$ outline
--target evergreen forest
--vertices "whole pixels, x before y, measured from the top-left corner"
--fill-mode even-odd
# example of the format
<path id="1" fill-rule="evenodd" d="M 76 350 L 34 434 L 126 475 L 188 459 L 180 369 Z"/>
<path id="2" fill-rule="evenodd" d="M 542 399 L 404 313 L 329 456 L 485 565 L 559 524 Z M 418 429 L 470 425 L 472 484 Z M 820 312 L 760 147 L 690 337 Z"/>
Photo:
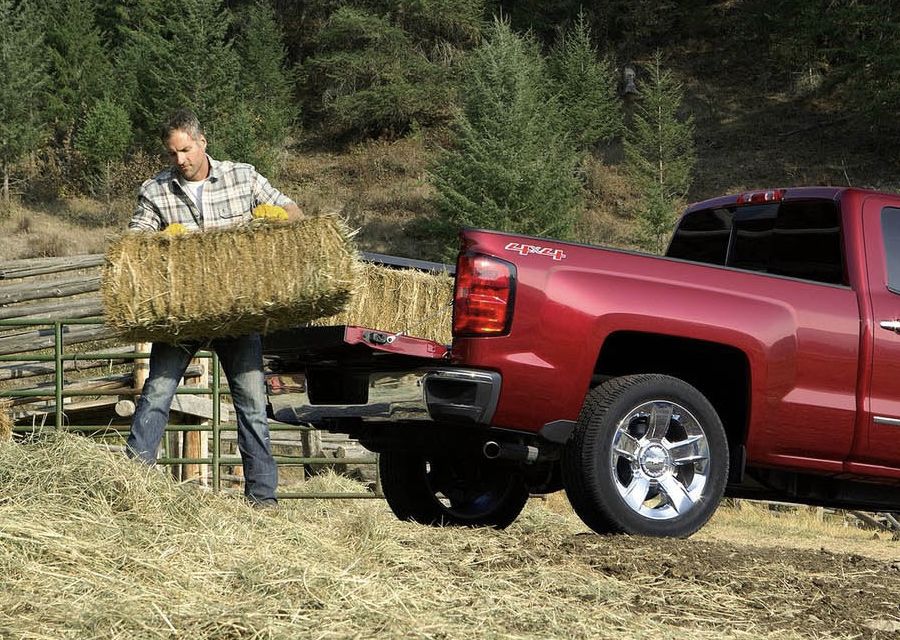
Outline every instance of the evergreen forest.
<path id="1" fill-rule="evenodd" d="M 896 110 L 900 89 L 900 4 L 872 0 L 582 1 L 489 0 L 0 0 L 0 222 L 19 216 L 16 229 L 23 230 L 22 211 L 43 211 L 99 227 L 124 227 L 138 185 L 164 166 L 158 126 L 175 107 L 190 106 L 205 124 L 212 157 L 251 162 L 309 211 L 336 210 L 362 229 L 363 247 L 436 260 L 451 256 L 457 228 L 467 225 L 661 252 L 680 210 L 692 200 L 753 188 L 827 183 L 899 190 Z M 90 201 L 89 214 L 72 215 L 72 201 Z"/>

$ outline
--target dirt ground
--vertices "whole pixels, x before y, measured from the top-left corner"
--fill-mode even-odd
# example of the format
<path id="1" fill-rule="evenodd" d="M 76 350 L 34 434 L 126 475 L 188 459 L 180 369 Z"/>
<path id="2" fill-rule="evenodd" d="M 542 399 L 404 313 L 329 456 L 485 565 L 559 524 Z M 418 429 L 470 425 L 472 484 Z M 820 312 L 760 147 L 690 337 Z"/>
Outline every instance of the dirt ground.
<path id="1" fill-rule="evenodd" d="M 522 562 L 539 566 L 565 567 L 594 581 L 609 579 L 629 593 L 626 615 L 651 619 L 658 629 L 683 629 L 700 636 L 717 627 L 728 633 L 753 637 L 854 638 L 900 638 L 900 541 L 887 533 L 863 529 L 853 516 L 831 511 L 826 517 L 807 507 L 769 508 L 766 504 L 740 501 L 723 505 L 709 524 L 688 540 L 640 538 L 627 536 L 601 536 L 588 532 L 570 509 L 563 491 L 531 502 L 525 513 L 548 511 L 565 517 L 564 533 L 554 540 L 540 541 L 538 535 L 507 556 L 506 562 L 520 554 Z M 387 403 L 408 399 L 409 387 L 377 389 L 373 392 Z M 509 529 L 514 533 L 523 525 L 518 522 Z M 614 600 L 622 602 L 623 591 Z"/>
<path id="2" fill-rule="evenodd" d="M 633 600 L 632 614 L 652 616 L 671 625 L 708 627 L 711 615 L 724 627 L 735 626 L 767 637 L 782 632 L 808 637 L 833 636 L 873 638 L 900 638 L 900 543 L 895 543 L 896 560 L 880 560 L 853 553 L 835 553 L 824 549 L 808 550 L 742 545 L 719 541 L 646 539 L 626 537 L 600 537 L 585 534 L 571 537 L 560 550 L 560 554 L 577 554 L 593 571 L 622 580 L 638 582 L 647 586 L 646 597 Z M 726 592 L 742 603 L 730 613 L 726 610 L 696 610 L 694 598 L 697 592 Z M 758 615 L 747 618 L 754 610 Z"/>

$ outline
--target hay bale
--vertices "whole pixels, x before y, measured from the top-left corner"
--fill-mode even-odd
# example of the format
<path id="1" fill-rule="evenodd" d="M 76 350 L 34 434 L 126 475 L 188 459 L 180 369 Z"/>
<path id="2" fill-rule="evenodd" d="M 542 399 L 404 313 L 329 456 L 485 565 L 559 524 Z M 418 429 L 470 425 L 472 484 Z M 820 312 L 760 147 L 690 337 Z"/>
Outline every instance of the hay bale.
<path id="1" fill-rule="evenodd" d="M 401 332 L 446 344 L 451 342 L 451 307 L 453 291 L 453 277 L 442 273 L 428 273 L 410 269 L 394 269 L 367 263 L 359 273 L 359 283 L 344 310 L 336 315 L 313 321 L 313 325 L 355 325 L 397 333 Z"/>
<path id="2" fill-rule="evenodd" d="M 138 341 L 178 341 L 240 335 L 252 332 L 265 332 L 299 325 L 340 312 L 349 299 L 359 264 L 349 231 L 336 216 L 324 216 L 283 224 L 261 223 L 191 234 L 128 233 L 112 244 L 107 252 L 101 288 L 107 323 L 128 339 Z"/>
<path id="3" fill-rule="evenodd" d="M 0 399 L 0 442 L 8 441 L 12 439 L 13 419 L 11 414 L 12 400 L 8 399 Z"/>

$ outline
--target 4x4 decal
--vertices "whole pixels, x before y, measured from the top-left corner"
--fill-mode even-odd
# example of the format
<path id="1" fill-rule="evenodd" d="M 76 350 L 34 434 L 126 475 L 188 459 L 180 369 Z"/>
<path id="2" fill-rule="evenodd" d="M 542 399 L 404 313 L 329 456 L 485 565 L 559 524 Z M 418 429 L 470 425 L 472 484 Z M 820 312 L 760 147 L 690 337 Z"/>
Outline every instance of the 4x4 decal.
<path id="1" fill-rule="evenodd" d="M 549 247 L 543 247 L 515 242 L 511 242 L 504 246 L 505 250 L 516 252 L 523 256 L 534 254 L 550 257 L 555 261 L 561 261 L 567 257 L 563 250 Z"/>

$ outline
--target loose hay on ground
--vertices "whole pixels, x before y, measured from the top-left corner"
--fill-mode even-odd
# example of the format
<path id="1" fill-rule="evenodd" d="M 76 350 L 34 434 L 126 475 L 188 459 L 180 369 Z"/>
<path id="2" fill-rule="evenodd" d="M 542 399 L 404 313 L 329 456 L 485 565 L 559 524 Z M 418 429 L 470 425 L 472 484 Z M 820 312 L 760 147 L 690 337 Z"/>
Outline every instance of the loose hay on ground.
<path id="1" fill-rule="evenodd" d="M 585 528 L 567 516 L 533 505 L 506 531 L 431 528 L 395 521 L 382 501 L 308 500 L 286 503 L 279 512 L 255 512 L 235 498 L 190 491 L 130 461 L 102 452 L 86 439 L 64 434 L 30 445 L 0 444 L 0 638 L 347 638 L 351 637 L 532 638 L 810 638 L 875 637 L 866 622 L 896 618 L 900 572 L 886 563 L 810 550 L 788 555 L 720 543 L 583 535 Z M 315 489 L 346 488 L 347 479 L 317 478 Z"/>
<path id="2" fill-rule="evenodd" d="M 102 293 L 107 324 L 120 331 L 127 340 L 171 341 L 239 335 L 296 326 L 340 312 L 349 300 L 360 264 L 346 228 L 336 216 L 322 216 L 285 224 L 259 224 L 174 236 L 158 233 L 128 233 L 109 246 L 102 278 Z"/>
<path id="3" fill-rule="evenodd" d="M 360 271 L 358 284 L 346 308 L 340 313 L 330 317 L 312 321 L 313 325 L 356 325 L 394 333 L 403 333 L 447 344 L 451 341 L 451 307 L 453 291 L 453 278 L 445 273 L 430 273 L 409 269 L 395 269 L 367 263 Z"/>

